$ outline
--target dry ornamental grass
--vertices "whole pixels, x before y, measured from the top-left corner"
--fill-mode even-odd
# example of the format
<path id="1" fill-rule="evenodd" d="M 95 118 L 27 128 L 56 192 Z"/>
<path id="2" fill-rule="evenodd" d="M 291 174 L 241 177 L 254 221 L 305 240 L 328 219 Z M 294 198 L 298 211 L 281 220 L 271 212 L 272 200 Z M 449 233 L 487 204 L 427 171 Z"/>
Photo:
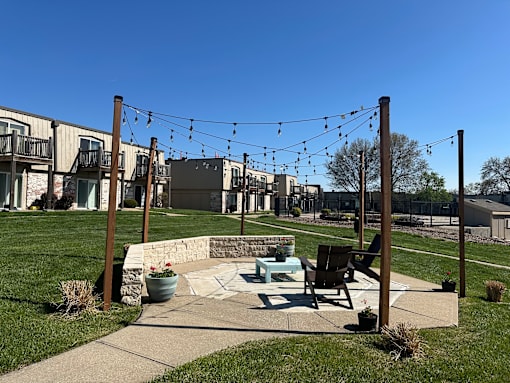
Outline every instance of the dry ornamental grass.
<path id="1" fill-rule="evenodd" d="M 417 328 L 408 323 L 397 323 L 394 327 L 382 326 L 381 331 L 384 347 L 391 352 L 392 357 L 396 360 L 406 357 L 418 358 L 424 356 L 424 347 L 426 346 L 425 342 L 418 333 Z"/>
<path id="2" fill-rule="evenodd" d="M 485 282 L 486 291 L 487 295 L 487 300 L 490 302 L 501 302 L 503 293 L 506 291 L 506 287 L 504 283 L 497 281 L 493 280 L 489 280 Z"/>
<path id="3" fill-rule="evenodd" d="M 66 316 L 74 317 L 79 315 L 84 312 L 97 312 L 99 295 L 94 294 L 94 285 L 89 280 L 71 280 L 69 281 L 60 282 L 59 286 L 62 294 L 62 303 L 57 306 L 57 310 L 61 312 Z"/>

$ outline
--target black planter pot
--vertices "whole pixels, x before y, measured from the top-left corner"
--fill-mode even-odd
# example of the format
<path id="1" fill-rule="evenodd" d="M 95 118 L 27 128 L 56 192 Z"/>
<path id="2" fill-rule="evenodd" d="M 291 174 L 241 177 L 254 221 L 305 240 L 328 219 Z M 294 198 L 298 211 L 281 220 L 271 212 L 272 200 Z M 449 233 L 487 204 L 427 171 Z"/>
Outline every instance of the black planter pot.
<path id="1" fill-rule="evenodd" d="M 285 262 L 287 257 L 286 254 L 280 252 L 276 252 L 275 257 L 275 261 L 278 262 Z"/>
<path id="2" fill-rule="evenodd" d="M 455 291 L 456 283 L 457 282 L 442 281 L 442 290 L 446 292 L 453 292 Z"/>
<path id="3" fill-rule="evenodd" d="M 371 316 L 367 316 L 360 313 L 358 313 L 358 330 L 363 331 L 372 331 L 376 329 L 377 322 L 377 318 L 378 318 L 376 314 L 372 314 Z"/>

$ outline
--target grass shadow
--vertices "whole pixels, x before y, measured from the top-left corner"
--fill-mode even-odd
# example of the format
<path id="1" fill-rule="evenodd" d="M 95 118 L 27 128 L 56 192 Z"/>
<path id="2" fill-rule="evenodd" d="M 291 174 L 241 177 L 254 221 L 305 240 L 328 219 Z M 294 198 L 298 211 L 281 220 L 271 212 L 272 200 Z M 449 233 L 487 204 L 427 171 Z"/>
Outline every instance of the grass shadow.
<path id="1" fill-rule="evenodd" d="M 123 264 L 113 264 L 112 291 L 112 296 L 111 298 L 113 302 L 121 303 L 121 295 L 120 291 L 122 283 L 122 272 Z M 103 296 L 104 292 L 104 269 L 103 271 L 96 281 L 95 284 L 95 289 L 97 293 Z"/>

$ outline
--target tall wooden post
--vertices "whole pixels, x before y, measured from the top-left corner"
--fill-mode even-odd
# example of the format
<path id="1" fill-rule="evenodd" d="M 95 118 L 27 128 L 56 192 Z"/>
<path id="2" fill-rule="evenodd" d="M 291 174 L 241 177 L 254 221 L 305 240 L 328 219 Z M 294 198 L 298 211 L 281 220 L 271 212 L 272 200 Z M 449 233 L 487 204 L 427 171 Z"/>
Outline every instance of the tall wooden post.
<path id="1" fill-rule="evenodd" d="M 156 150 L 157 142 L 157 138 L 151 136 L 151 143 L 149 155 L 149 161 L 147 167 L 146 181 L 145 196 L 144 209 L 143 222 L 142 239 L 142 243 L 148 242 L 149 215 L 150 207 L 151 189 L 153 168 L 154 154 Z"/>
<path id="2" fill-rule="evenodd" d="M 119 157 L 120 135 L 120 126 L 123 98 L 120 96 L 114 96 L 114 114 L 113 121 L 112 144 L 112 154 L 110 174 L 109 202 L 107 228 L 106 248 L 104 278 L 103 295 L 104 304 L 102 309 L 107 312 L 111 306 L 113 271 L 114 247 L 114 241 L 116 221 L 117 197 L 117 182 Z"/>
<path id="3" fill-rule="evenodd" d="M 391 140 L 389 124 L 389 109 L 390 97 L 382 97 L 379 99 L 380 111 L 380 152 L 381 174 L 381 255 L 380 278 L 379 313 L 379 326 L 389 325 L 389 300 L 390 284 L 391 262 L 391 194 L 392 190 L 391 181 L 391 159 L 390 150 Z"/>
<path id="4" fill-rule="evenodd" d="M 465 264 L 465 231 L 464 224 L 465 226 L 464 203 L 464 155 L 463 140 L 464 130 L 458 130 L 458 155 L 459 177 L 459 196 L 458 200 L 459 216 L 459 269 L 460 291 L 460 298 L 467 296 L 465 291 L 466 287 Z"/>
<path id="5" fill-rule="evenodd" d="M 365 210 L 365 155 L 363 150 L 359 151 L 360 159 L 360 170 L 359 175 L 360 179 L 359 202 L 360 207 L 359 208 L 359 229 L 358 233 L 359 245 L 359 249 L 364 250 L 364 232 Z"/>
<path id="6" fill-rule="evenodd" d="M 242 211 L 241 218 L 241 235 L 244 235 L 245 215 L 246 193 L 246 174 L 247 160 L 248 154 L 244 152 L 243 157 L 243 171 L 242 192 L 242 200 L 241 213 Z"/>

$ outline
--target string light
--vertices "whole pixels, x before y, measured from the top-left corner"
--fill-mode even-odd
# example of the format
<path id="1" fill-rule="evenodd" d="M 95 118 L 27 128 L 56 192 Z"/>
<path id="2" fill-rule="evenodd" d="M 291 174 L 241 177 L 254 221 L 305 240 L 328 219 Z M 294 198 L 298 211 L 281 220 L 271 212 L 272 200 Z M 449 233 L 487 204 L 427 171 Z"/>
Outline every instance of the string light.
<path id="1" fill-rule="evenodd" d="M 123 112 L 123 118 L 122 125 L 126 125 L 127 119 L 125 109 Z"/>
<path id="2" fill-rule="evenodd" d="M 145 127 L 150 128 L 152 121 L 152 112 L 150 111 L 149 110 L 148 115 L 147 126 Z"/>
<path id="3" fill-rule="evenodd" d="M 272 160 L 273 158 L 273 166 L 276 167 L 276 162 L 275 151 L 284 151 L 297 153 L 297 158 L 296 162 L 300 162 L 300 154 L 303 153 L 308 154 L 307 141 L 300 141 L 303 145 L 301 153 L 290 149 L 300 144 L 296 144 L 283 148 L 279 148 L 275 150 L 275 148 L 269 148 L 273 153 Z M 192 119 L 189 118 L 186 120 L 190 121 L 189 130 L 189 141 L 191 142 L 196 141 L 193 136 L 193 132 L 209 136 L 210 137 L 218 139 L 224 139 L 226 138 L 217 137 L 209 133 L 195 131 L 194 128 L 193 123 L 200 120 Z M 125 104 L 124 105 L 132 109 L 136 112 L 135 118 L 137 118 L 139 113 L 148 115 L 148 125 L 150 125 L 149 121 L 153 123 L 155 113 L 151 111 L 147 111 L 143 109 L 130 107 L 129 105 Z M 328 134 L 328 130 L 326 127 L 329 123 L 328 118 L 335 117 L 335 116 L 324 116 L 319 118 L 324 120 L 324 132 L 310 139 L 310 141 L 315 139 L 325 134 Z M 266 161 L 268 147 L 263 147 L 249 143 L 241 143 L 239 144 L 263 148 L 263 152 L 257 154 L 264 156 L 264 161 Z M 308 165 L 311 167 L 312 163 L 311 156 L 323 156 L 321 149 L 308 157 Z M 373 113 L 373 107 L 368 112 L 360 113 L 357 111 L 351 111 L 350 114 L 352 116 L 358 113 L 362 116 L 368 113 Z M 278 122 L 278 130 L 279 136 L 281 136 L 282 130 L 282 124 L 287 123 L 287 121 L 282 121 Z M 243 123 L 233 122 L 229 123 L 234 126 L 233 128 L 233 133 L 237 133 L 237 125 Z M 265 167 L 266 163 L 263 162 L 257 163 L 253 160 L 258 169 L 259 168 Z M 172 143 L 175 135 L 174 129 L 171 129 L 170 136 Z M 238 142 L 229 140 L 229 158 L 231 155 L 231 142 Z M 339 138 L 342 138 L 342 134 L 341 125 L 338 126 L 339 132 Z M 185 128 L 186 127 L 170 121 L 165 122 Z M 197 142 L 202 145 L 202 157 L 205 153 L 204 144 Z M 358 116 L 350 120 L 346 123 L 350 123 L 359 118 Z M 305 120 L 297 120 L 295 121 L 288 121 L 290 123 L 307 121 Z M 336 116 L 345 119 L 346 114 Z M 163 120 L 160 116 L 158 112 L 156 118 Z M 330 154 L 326 148 L 326 157 Z M 268 124 L 270 123 L 263 122 L 257 124 Z M 364 110 L 363 105 L 360 110 Z M 345 138 L 347 143 L 347 134 Z M 314 167 L 314 173 L 317 173 Z M 216 122 L 220 124 L 224 122 Z M 288 170 L 288 165 L 285 166 Z M 346 134 L 352 133 L 351 131 Z M 212 123 L 214 121 L 208 121 Z M 255 153 L 250 155 L 256 155 Z"/>
<path id="4" fill-rule="evenodd" d="M 234 126 L 233 129 L 233 136 L 235 139 L 236 135 L 236 129 L 237 123 L 234 122 L 233 125 Z"/>
<path id="5" fill-rule="evenodd" d="M 139 111 L 137 110 L 135 110 L 136 114 L 135 115 L 134 124 L 136 125 L 138 122 L 138 115 Z"/>

